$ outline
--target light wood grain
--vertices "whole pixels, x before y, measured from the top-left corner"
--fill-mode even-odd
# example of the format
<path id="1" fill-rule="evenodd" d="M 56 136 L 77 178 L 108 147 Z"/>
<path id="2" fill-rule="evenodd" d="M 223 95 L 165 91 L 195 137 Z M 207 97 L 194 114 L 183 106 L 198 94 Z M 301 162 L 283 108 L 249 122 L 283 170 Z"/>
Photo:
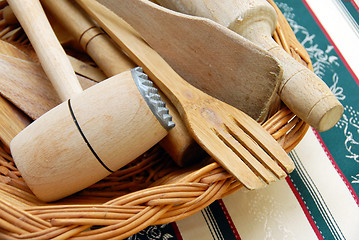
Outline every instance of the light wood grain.
<path id="1" fill-rule="evenodd" d="M 182 0 L 156 0 L 162 5 L 181 12 L 193 15 L 205 17 L 213 20 L 231 29 L 268 50 L 274 56 L 279 60 L 283 68 L 283 78 L 278 92 L 283 102 L 298 116 L 319 131 L 326 131 L 335 125 L 340 118 L 343 112 L 343 107 L 328 87 L 319 77 L 299 63 L 279 46 L 271 37 L 277 23 L 277 16 L 273 7 L 265 0 L 233 0 L 229 1 L 201 0 L 196 1 Z"/>
<path id="2" fill-rule="evenodd" d="M 10 152 L 10 143 L 15 136 L 23 129 L 31 123 L 30 119 L 23 113 L 12 104 L 4 98 L 5 97 L 0 96 L 0 140 L 5 148 L 6 152 Z"/>
<path id="3" fill-rule="evenodd" d="M 74 70 L 78 75 L 85 77 L 92 80 L 92 81 L 99 82 L 100 82 L 106 79 L 107 78 L 106 76 L 99 68 L 91 66 L 91 65 L 80 60 L 76 58 L 69 55 L 67 55 Z"/>
<path id="4" fill-rule="evenodd" d="M 0 88 L 1 95 L 0 98 L 0 140 L 4 149 L 8 152 L 10 152 L 10 143 L 15 136 L 22 130 L 31 123 L 31 119 L 9 101 L 6 98 L 6 92 L 7 88 Z M 0 56 L 3 56 L 3 54 L 13 56 L 22 59 L 30 60 L 29 56 L 12 45 L 6 42 L 0 40 Z M 0 86 L 2 82 L 8 83 L 8 79 L 3 77 L 3 73 L 9 69 L 0 62 Z M 22 94 L 16 94 L 17 96 L 22 97 Z M 10 86 L 14 86 L 12 83 Z"/>
<path id="5" fill-rule="evenodd" d="M 54 88 L 39 64 L 30 61 L 24 60 L 18 58 L 0 54 L 0 88 L 2 95 L 33 119 L 35 120 L 62 102 Z M 85 89 L 96 84 L 94 82 L 89 80 L 78 76 L 79 83 Z"/>
<path id="6" fill-rule="evenodd" d="M 7 2 L 16 16 L 31 42 L 39 58 L 43 68 L 59 95 L 63 102 L 64 101 L 83 91 L 76 78 L 76 76 L 68 59 L 62 57 L 65 53 L 58 41 L 53 31 L 48 31 L 51 27 L 41 6 L 39 1 L 23 1 L 11 0 Z M 47 53 L 51 50 L 51 54 Z"/>
<path id="7" fill-rule="evenodd" d="M 43 0 L 42 2 L 48 15 L 52 16 L 52 19 L 62 26 L 66 32 L 68 32 L 83 48 L 106 75 L 110 77 L 132 68 L 136 66 L 128 56 L 123 53 L 122 49 L 113 42 L 106 33 L 103 32 L 95 23 L 74 1 L 64 0 L 51 1 L 47 0 Z M 189 134 L 176 109 L 166 96 L 160 92 L 160 94 L 166 105 L 176 125 L 162 141 L 161 144 L 177 164 L 181 166 L 190 164 L 198 161 L 203 154 L 203 150 L 198 145 Z"/>
<path id="8" fill-rule="evenodd" d="M 242 37 L 208 19 L 191 17 L 181 14 L 171 14 L 163 8 L 154 10 L 152 15 L 134 8 L 121 12 L 121 1 L 98 1 L 107 5 L 110 9 L 129 21 L 129 16 L 134 16 L 130 24 L 181 76 L 193 85 L 211 95 L 225 102 L 242 110 L 255 119 L 260 121 L 267 117 L 268 110 L 276 96 L 276 92 L 281 74 L 281 70 L 278 63 L 269 54 Z"/>
<path id="9" fill-rule="evenodd" d="M 175 105 L 192 136 L 212 157 L 249 189 L 263 188 L 264 183 L 269 183 L 286 175 L 281 167 L 290 172 L 294 168 L 293 164 L 285 152 L 271 136 L 255 121 L 243 112 L 202 92 L 189 84 L 182 78 L 150 47 L 139 36 L 134 33 L 132 28 L 115 14 L 96 1 L 84 0 L 78 0 L 81 6 L 86 9 L 117 43 L 140 65 L 151 78 Z M 153 6 L 144 1 L 125 1 L 121 0 L 121 8 L 125 11 L 129 11 L 129 8 L 133 8 L 142 13 Z"/>
<path id="10" fill-rule="evenodd" d="M 52 1 L 50 0 L 41 0 L 44 7 L 51 15 L 66 31 L 73 38 L 75 42 L 81 46 L 83 50 L 89 54 L 103 72 L 108 76 L 112 76 L 135 67 L 135 66 L 123 52 L 119 50 L 117 46 L 113 44 L 111 39 L 84 13 L 82 9 L 78 8 L 73 1 L 65 0 Z"/>
<path id="11" fill-rule="evenodd" d="M 95 68 L 84 62 L 69 55 L 68 56 L 71 64 L 75 72 L 80 75 L 88 78 L 95 81 L 100 82 L 106 78 L 102 71 L 97 68 Z M 79 44 L 74 43 L 74 40 L 70 33 L 50 15 L 47 16 L 49 20 L 58 40 L 62 45 L 71 44 L 73 48 L 77 49 Z M 19 23 L 16 18 L 13 12 L 9 6 L 6 6 L 3 10 L 4 20 L 3 24 L 6 25 L 10 24 L 14 24 L 19 25 Z M 11 41 L 11 44 L 9 43 L 11 49 L 18 48 L 14 50 L 14 54 L 21 54 L 21 50 L 25 48 L 24 44 L 18 43 Z M 36 60 L 37 56 L 34 57 L 34 54 L 30 46 L 26 46 L 26 52 L 27 54 L 31 53 L 31 57 L 27 56 L 27 60 Z M 0 43 L 2 48 L 7 50 L 5 45 L 3 41 Z M 11 45 L 16 43 L 16 46 Z M 32 57 L 36 59 L 31 58 Z"/>
<path id="12" fill-rule="evenodd" d="M 91 185 L 110 174 L 97 160 L 79 133 L 69 113 L 67 102 L 64 102 L 48 112 L 18 134 L 11 143 L 11 151 L 15 162 L 24 179 L 30 188 L 38 198 L 44 201 L 52 201 L 65 197 Z M 163 138 L 168 133 L 160 124 L 146 104 L 143 104 L 143 100 L 132 78 L 131 73 L 128 71 L 104 81 L 72 98 L 72 106 L 78 122 L 89 143 L 108 168 L 114 171 L 135 159 Z"/>
<path id="13" fill-rule="evenodd" d="M 41 201 L 53 201 L 67 196 L 91 185 L 135 159 L 161 140 L 167 133 L 146 104 L 134 81 L 130 71 L 124 72 L 83 91 L 61 46 L 57 40 L 49 24 L 40 4 L 37 0 L 21 1 L 12 0 L 8 2 L 24 29 L 34 47 L 46 74 L 50 78 L 62 101 L 71 96 L 71 100 L 64 102 L 43 115 L 18 134 L 11 142 L 10 146 L 12 155 L 18 169 L 29 187 Z M 71 86 L 61 87 L 68 82 Z"/>
<path id="14" fill-rule="evenodd" d="M 6 55 L 21 59 L 31 61 L 31 57 L 26 53 L 23 51 L 22 51 L 15 46 L 14 45 L 2 40 L 0 40 L 0 53 Z"/>

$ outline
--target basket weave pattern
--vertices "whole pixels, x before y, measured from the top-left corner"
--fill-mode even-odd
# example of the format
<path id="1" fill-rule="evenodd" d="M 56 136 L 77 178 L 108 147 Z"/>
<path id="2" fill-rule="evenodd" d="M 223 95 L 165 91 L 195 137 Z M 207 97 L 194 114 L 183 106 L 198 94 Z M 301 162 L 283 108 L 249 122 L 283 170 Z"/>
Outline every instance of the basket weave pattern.
<path id="1" fill-rule="evenodd" d="M 179 220 L 198 212 L 213 202 L 242 188 L 241 184 L 235 180 L 232 176 L 209 157 L 197 165 L 185 168 L 179 168 L 172 162 L 170 158 L 158 145 L 139 158 L 101 181 L 74 195 L 54 203 L 42 203 L 31 192 L 23 180 L 10 155 L 0 147 L 0 239 L 106 239 L 110 238 L 121 239 L 131 236 L 150 225 L 163 224 Z M 296 116 L 281 103 L 271 109 L 275 113 L 262 125 L 281 145 L 288 153 L 301 141 L 309 126 Z M 298 42 L 284 17 L 274 3 L 270 1 L 277 11 L 279 16 L 277 29 L 273 37 L 281 46 L 295 58 L 309 68 L 313 69 L 308 55 L 304 49 Z M 11 27 L 3 26 L 0 35 L 1 39 L 16 40 L 23 43 L 27 41 L 19 27 Z M 2 8 L 6 5 L 6 1 L 1 1 Z"/>

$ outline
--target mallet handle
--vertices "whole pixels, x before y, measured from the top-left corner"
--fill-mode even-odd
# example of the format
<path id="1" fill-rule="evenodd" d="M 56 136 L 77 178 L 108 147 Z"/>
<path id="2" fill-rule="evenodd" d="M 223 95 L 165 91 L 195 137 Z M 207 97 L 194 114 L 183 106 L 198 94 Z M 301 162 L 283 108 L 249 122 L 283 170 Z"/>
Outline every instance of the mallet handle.
<path id="1" fill-rule="evenodd" d="M 70 62 L 52 29 L 39 1 L 37 0 L 28 0 L 24 1 L 16 0 L 9 0 L 8 2 L 10 6 L 29 39 L 38 56 L 44 70 L 60 97 L 62 101 L 65 101 L 73 96 L 77 95 L 83 91 L 78 81 Z"/>

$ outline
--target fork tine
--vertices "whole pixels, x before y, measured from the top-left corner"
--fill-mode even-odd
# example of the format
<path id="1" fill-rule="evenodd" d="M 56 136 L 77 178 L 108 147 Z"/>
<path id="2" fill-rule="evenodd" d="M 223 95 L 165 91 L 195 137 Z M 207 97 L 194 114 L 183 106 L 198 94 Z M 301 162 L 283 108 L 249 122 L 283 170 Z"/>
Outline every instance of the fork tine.
<path id="1" fill-rule="evenodd" d="M 245 131 L 245 129 L 243 129 L 237 124 L 235 119 L 233 119 L 233 124 L 226 123 L 226 126 L 229 133 L 238 141 L 237 145 L 242 146 L 243 149 L 247 149 L 251 157 L 256 161 L 256 165 L 262 166 L 265 170 L 269 171 L 270 170 L 277 178 L 281 179 L 287 176 L 286 172 L 283 170 L 271 156 L 267 154 L 266 150 L 261 147 L 261 143 L 259 143 L 253 139 Z"/>
<path id="2" fill-rule="evenodd" d="M 238 155 L 238 156 L 251 170 L 257 174 L 267 183 L 274 182 L 276 179 L 274 175 L 256 158 L 257 156 L 252 155 L 252 152 L 263 151 L 260 146 L 253 141 L 244 131 L 237 127 L 237 129 L 233 129 L 233 127 L 229 128 L 226 123 L 223 130 L 219 133 L 216 129 L 216 133 L 221 140 Z M 272 162 L 274 160 L 270 159 Z"/>
<path id="3" fill-rule="evenodd" d="M 242 129 L 257 143 L 265 150 L 267 154 L 271 157 L 283 168 L 289 173 L 294 170 L 294 164 L 288 155 L 284 150 L 277 142 L 267 131 L 262 128 L 259 128 L 255 125 L 259 124 L 247 115 L 241 112 L 242 111 L 237 111 L 236 116 L 233 116 L 235 123 Z"/>
<path id="4" fill-rule="evenodd" d="M 216 161 L 236 178 L 240 182 L 248 189 L 258 189 L 264 187 L 265 183 L 241 160 L 237 154 L 220 139 L 216 132 L 212 129 L 207 129 L 210 131 L 203 131 L 203 129 L 195 129 L 197 134 L 194 136 L 196 139 L 204 149 L 206 151 L 210 154 L 212 158 Z"/>

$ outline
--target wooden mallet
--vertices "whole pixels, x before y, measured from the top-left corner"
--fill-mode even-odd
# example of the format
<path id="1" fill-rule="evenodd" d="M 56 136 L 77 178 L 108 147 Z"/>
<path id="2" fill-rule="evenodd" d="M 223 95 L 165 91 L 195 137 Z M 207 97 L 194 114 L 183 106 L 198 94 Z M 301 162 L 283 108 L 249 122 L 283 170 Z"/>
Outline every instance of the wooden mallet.
<path id="1" fill-rule="evenodd" d="M 47 201 L 52 201 L 62 198 L 78 191 L 96 182 L 138 157 L 166 136 L 168 130 L 174 125 L 164 103 L 151 83 L 139 69 L 124 72 L 83 91 L 63 50 L 51 28 L 40 4 L 37 0 L 26 1 L 10 0 L 8 2 L 25 31 L 33 46 L 47 75 L 64 102 L 39 118 L 23 130 L 12 140 L 10 147 L 15 163 L 29 187 L 40 200 Z"/>

